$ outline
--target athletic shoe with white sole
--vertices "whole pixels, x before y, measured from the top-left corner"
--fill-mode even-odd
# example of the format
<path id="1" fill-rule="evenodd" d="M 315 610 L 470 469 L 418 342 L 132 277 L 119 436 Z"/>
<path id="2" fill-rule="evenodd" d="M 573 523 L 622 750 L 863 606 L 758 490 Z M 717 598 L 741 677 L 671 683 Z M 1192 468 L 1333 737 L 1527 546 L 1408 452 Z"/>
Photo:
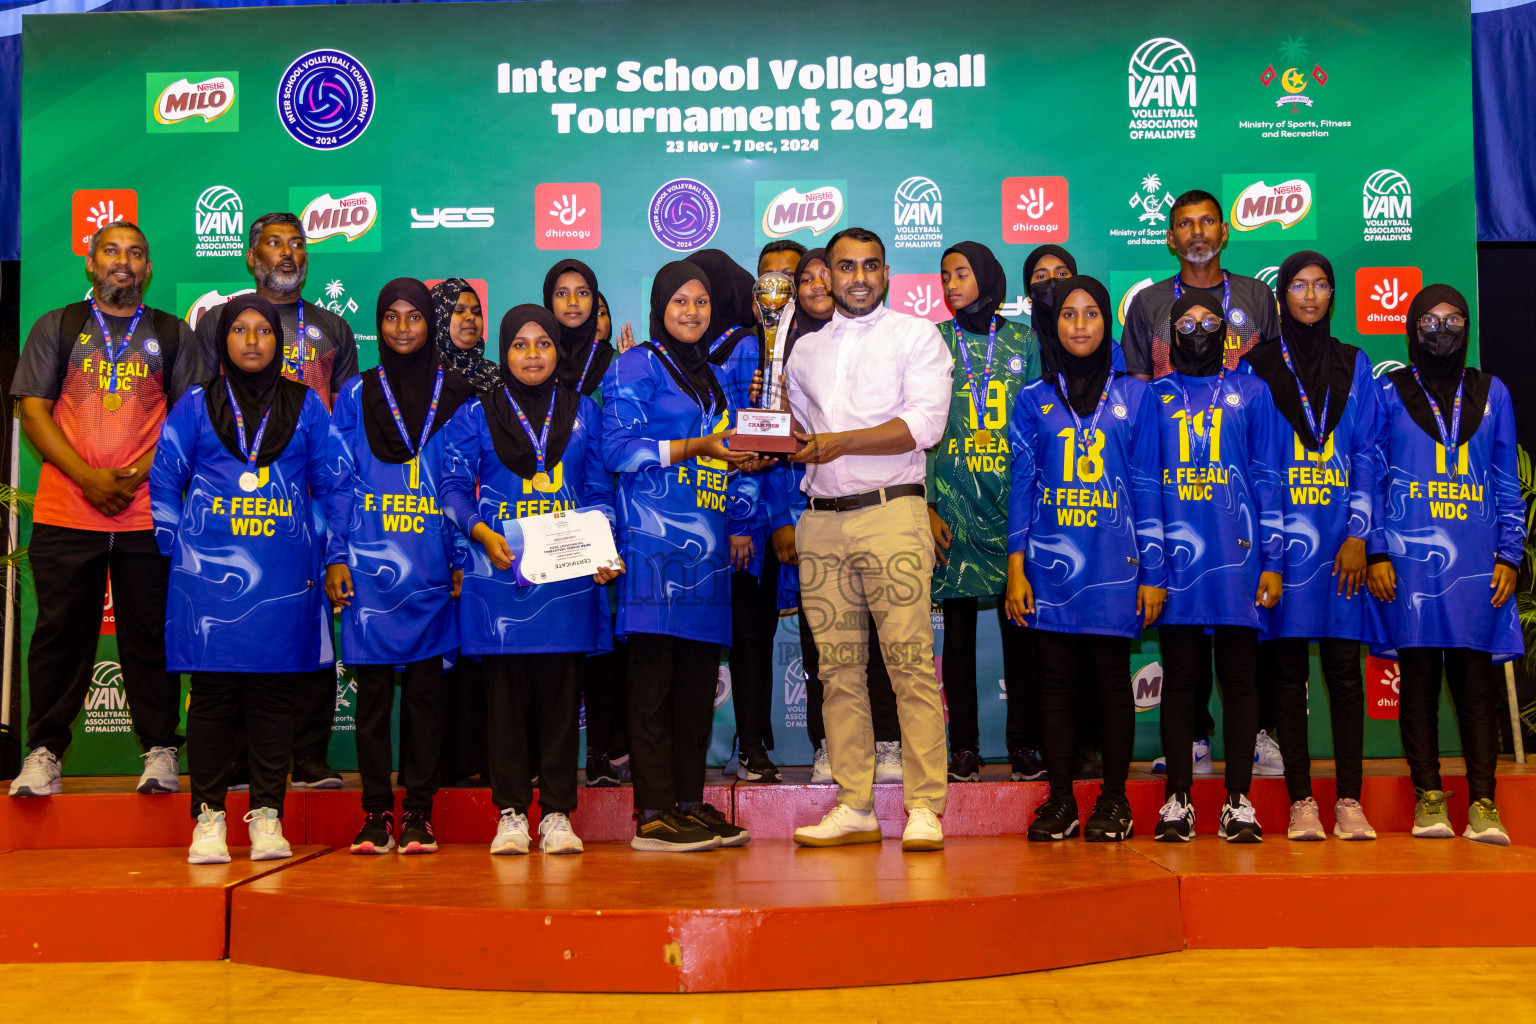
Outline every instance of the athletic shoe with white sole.
<path id="1" fill-rule="evenodd" d="M 1501 822 L 1499 810 L 1491 798 L 1483 798 L 1469 803 L 1467 827 L 1463 833 L 1463 837 L 1476 842 L 1494 845 L 1506 846 L 1510 844 L 1510 837 Z"/>
<path id="2" fill-rule="evenodd" d="M 1191 842 L 1195 835 L 1196 814 L 1187 793 L 1175 793 L 1169 797 L 1159 812 L 1159 820 L 1155 828 L 1154 840 L 1160 842 Z"/>
<path id="3" fill-rule="evenodd" d="M 678 813 L 685 823 L 707 830 L 718 836 L 722 847 L 737 847 L 745 845 L 753 839 L 749 831 L 727 820 L 713 805 L 706 803 L 691 804 Z"/>
<path id="4" fill-rule="evenodd" d="M 543 853 L 552 855 L 579 854 L 584 852 L 584 846 L 581 840 L 573 830 L 568 815 L 560 812 L 549 812 L 542 816 L 538 830 L 541 837 L 540 848 Z"/>
<path id="5" fill-rule="evenodd" d="M 175 793 L 179 791 L 178 762 L 177 747 L 154 746 L 141 756 L 145 763 L 136 790 L 139 794 L 147 795 Z"/>
<path id="6" fill-rule="evenodd" d="M 402 818 L 398 849 L 402 855 L 428 854 L 436 853 L 439 848 L 432 826 L 429 814 L 419 811 L 406 811 Z"/>
<path id="7" fill-rule="evenodd" d="M 1265 777 L 1279 777 L 1284 775 L 1284 764 L 1280 747 L 1268 734 L 1266 730 L 1260 730 L 1256 736 L 1253 775 Z"/>
<path id="8" fill-rule="evenodd" d="M 878 784 L 903 783 L 903 776 L 901 746 L 901 741 L 876 742 L 874 782 Z"/>
<path id="9" fill-rule="evenodd" d="M 337 789 L 342 787 L 343 781 L 340 774 L 322 760 L 310 757 L 295 761 L 291 774 L 291 786 L 295 789 Z"/>
<path id="10" fill-rule="evenodd" d="M 1377 838 L 1377 834 L 1364 815 L 1363 808 L 1357 799 L 1341 799 L 1336 802 L 1335 810 L 1336 820 L 1333 832 L 1336 837 L 1346 841 L 1356 841 L 1373 840 Z"/>
<path id="11" fill-rule="evenodd" d="M 1320 818 L 1320 810 L 1314 798 L 1308 797 L 1292 803 L 1290 807 L 1287 838 L 1294 841 L 1323 841 L 1326 837 Z"/>
<path id="12" fill-rule="evenodd" d="M 1214 770 L 1209 739 L 1197 739 L 1193 745 L 1193 774 L 1213 774 Z"/>
<path id="13" fill-rule="evenodd" d="M 187 863 L 197 865 L 230 863 L 231 859 L 226 840 L 226 816 L 224 811 L 213 811 L 204 803 L 194 826 L 192 841 L 188 851 Z"/>
<path id="14" fill-rule="evenodd" d="M 669 808 L 658 813 L 648 814 L 636 812 L 636 833 L 630 844 L 633 849 L 644 852 L 674 852 L 683 853 L 709 851 L 719 848 L 722 841 L 718 834 L 680 816 L 675 809 Z"/>
<path id="15" fill-rule="evenodd" d="M 1085 842 L 1099 843 L 1118 842 L 1130 839 L 1133 834 L 1132 809 L 1123 793 L 1100 793 L 1083 832 Z"/>
<path id="16" fill-rule="evenodd" d="M 382 855 L 393 851 L 396 847 L 393 831 L 393 815 L 386 811 L 371 811 L 365 813 L 365 821 L 351 843 L 349 853 L 357 855 Z"/>
<path id="17" fill-rule="evenodd" d="M 1230 843 L 1262 843 L 1262 829 L 1257 821 L 1255 809 L 1246 795 L 1239 795 L 1236 801 L 1229 795 L 1221 810 L 1218 832 L 1218 837 Z"/>
<path id="18" fill-rule="evenodd" d="M 1450 822 L 1446 805 L 1446 794 L 1441 790 L 1427 790 L 1415 789 L 1417 800 L 1414 812 L 1414 823 L 1412 827 L 1412 836 L 1419 838 L 1454 838 L 1455 834 Z"/>
<path id="19" fill-rule="evenodd" d="M 823 740 L 816 749 L 810 779 L 810 784 L 835 784 L 830 767 L 830 762 L 825 740 Z"/>
<path id="20" fill-rule="evenodd" d="M 947 775 L 948 781 L 952 783 L 979 782 L 981 763 L 977 753 L 969 750 L 961 750 L 949 765 Z"/>
<path id="21" fill-rule="evenodd" d="M 530 838 L 528 827 L 528 820 L 525 814 L 509 808 L 501 811 L 497 832 L 490 846 L 490 854 L 495 855 L 524 855 L 528 853 Z"/>
<path id="22" fill-rule="evenodd" d="M 908 821 L 903 833 L 901 849 L 905 852 L 935 852 L 944 850 L 944 837 L 939 818 L 930 808 L 918 807 L 909 812 Z"/>
<path id="23" fill-rule="evenodd" d="M 746 782 L 777 783 L 781 781 L 780 769 L 772 762 L 763 743 L 749 744 L 739 752 L 735 776 L 740 780 Z"/>
<path id="24" fill-rule="evenodd" d="M 20 772 L 10 786 L 9 797 L 39 797 L 62 794 L 61 768 L 59 758 L 45 747 L 38 747 L 30 752 L 23 762 Z"/>
<path id="25" fill-rule="evenodd" d="M 278 809 L 273 808 L 254 808 L 245 815 L 244 820 L 247 824 L 251 843 L 250 856 L 251 861 L 262 861 L 288 858 L 292 856 L 291 847 L 283 835 Z"/>
<path id="26" fill-rule="evenodd" d="M 1047 799 L 1037 810 L 1035 816 L 1027 828 L 1027 837 L 1030 842 L 1053 842 L 1072 838 L 1078 835 L 1080 828 L 1078 808 L 1074 798 L 1059 798 L 1054 796 Z"/>
<path id="27" fill-rule="evenodd" d="M 1016 782 L 1041 780 L 1047 778 L 1048 772 L 1037 749 L 1021 748 L 1010 753 L 1010 780 Z"/>
<path id="28" fill-rule="evenodd" d="M 868 843 L 879 843 L 883 839 L 878 819 L 872 809 L 858 810 L 843 804 L 837 804 L 818 824 L 796 829 L 793 838 L 797 845 L 819 848 Z"/>

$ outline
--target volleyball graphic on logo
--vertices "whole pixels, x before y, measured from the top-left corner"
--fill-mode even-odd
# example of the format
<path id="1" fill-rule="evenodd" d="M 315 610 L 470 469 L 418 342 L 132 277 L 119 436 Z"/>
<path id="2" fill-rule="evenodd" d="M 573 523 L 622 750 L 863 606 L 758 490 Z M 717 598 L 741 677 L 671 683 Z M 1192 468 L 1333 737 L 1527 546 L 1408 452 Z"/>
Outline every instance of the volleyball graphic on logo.
<path id="1" fill-rule="evenodd" d="M 1186 46 L 1177 40 L 1160 36 L 1146 41 L 1136 48 L 1130 60 L 1129 73 L 1138 78 L 1168 74 L 1193 74 L 1196 70 L 1194 57 Z"/>
<path id="2" fill-rule="evenodd" d="M 291 63 L 279 80 L 277 103 L 280 120 L 293 139 L 310 148 L 322 150 L 339 149 L 356 140 L 367 128 L 375 110 L 375 95 L 372 80 L 363 64 L 343 51 L 324 49 L 306 53 Z"/>
<path id="3" fill-rule="evenodd" d="M 713 193 L 703 183 L 690 179 L 676 179 L 659 188 L 650 202 L 649 221 L 654 237 L 663 245 L 676 251 L 687 252 L 702 246 L 710 240 L 718 228 L 720 211 L 719 204 Z"/>

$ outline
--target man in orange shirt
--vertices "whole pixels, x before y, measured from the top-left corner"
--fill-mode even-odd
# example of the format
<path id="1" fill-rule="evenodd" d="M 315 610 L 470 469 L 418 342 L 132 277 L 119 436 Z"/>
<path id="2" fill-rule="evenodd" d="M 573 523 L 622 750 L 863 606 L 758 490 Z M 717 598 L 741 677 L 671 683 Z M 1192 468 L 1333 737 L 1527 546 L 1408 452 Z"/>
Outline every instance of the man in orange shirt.
<path id="1" fill-rule="evenodd" d="M 155 544 L 146 481 L 168 407 L 200 376 L 196 338 L 179 317 L 142 305 L 143 290 L 152 268 L 147 239 L 136 225 L 120 220 L 99 228 L 90 241 L 85 266 L 94 283 L 89 299 L 44 314 L 34 325 L 21 352 L 12 391 L 18 397 L 21 426 L 42 459 L 29 555 L 37 602 L 37 619 L 28 654 L 30 706 L 27 725 L 29 753 L 9 792 L 12 797 L 61 794 L 61 759 L 71 740 L 71 724 L 80 711 L 91 680 L 108 571 L 112 579 L 123 684 L 135 732 L 146 752 L 139 793 L 176 793 L 180 677 L 165 670 L 164 634 L 169 565 Z"/>

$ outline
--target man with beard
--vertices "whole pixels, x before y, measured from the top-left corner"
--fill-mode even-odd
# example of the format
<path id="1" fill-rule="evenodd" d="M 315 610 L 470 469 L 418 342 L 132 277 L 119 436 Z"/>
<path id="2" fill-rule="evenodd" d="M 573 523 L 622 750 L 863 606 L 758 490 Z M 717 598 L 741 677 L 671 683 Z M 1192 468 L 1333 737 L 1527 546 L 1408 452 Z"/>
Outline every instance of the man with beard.
<path id="1" fill-rule="evenodd" d="M 142 305 L 144 287 L 152 269 L 147 239 L 135 224 L 117 220 L 98 229 L 90 239 L 85 266 L 94 283 L 89 299 L 46 313 L 35 323 L 21 352 L 12 391 L 18 397 L 21 426 L 42 459 L 29 555 L 37 601 L 37 618 L 28 653 L 30 704 L 27 729 L 30 751 L 9 792 L 12 797 L 61 794 L 60 764 L 92 679 L 103 598 L 109 572 L 113 589 L 122 683 L 135 732 L 144 750 L 145 767 L 137 788 L 143 794 L 178 791 L 179 676 L 167 673 L 164 636 L 169 567 L 156 546 L 146 481 L 168 408 L 199 378 L 198 347 L 190 329 L 174 315 Z"/>
<path id="2" fill-rule="evenodd" d="M 275 212 L 263 215 L 251 225 L 246 261 L 256 283 L 256 293 L 277 308 L 283 331 L 282 375 L 313 389 L 329 411 L 345 383 L 359 372 L 354 334 L 346 321 L 317 303 L 303 301 L 301 294 L 308 267 L 307 243 L 300 219 L 291 213 Z M 326 763 L 334 712 L 336 679 L 333 661 L 322 666 L 295 689 L 292 787 L 297 788 L 338 788 L 342 778 Z M 196 325 L 205 364 L 214 373 L 220 365 L 218 350 L 224 343 L 217 330 L 223 304 L 208 309 Z M 236 786 L 244 784 L 244 744 L 237 744 Z"/>

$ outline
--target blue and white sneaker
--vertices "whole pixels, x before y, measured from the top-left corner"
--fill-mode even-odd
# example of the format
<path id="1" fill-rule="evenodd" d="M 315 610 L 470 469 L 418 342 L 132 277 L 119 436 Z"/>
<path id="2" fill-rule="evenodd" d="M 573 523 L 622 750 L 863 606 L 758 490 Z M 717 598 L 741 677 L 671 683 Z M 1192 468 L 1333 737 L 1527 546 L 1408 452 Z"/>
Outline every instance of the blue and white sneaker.
<path id="1" fill-rule="evenodd" d="M 1253 774 L 1257 776 L 1270 777 L 1279 777 L 1284 775 L 1284 762 L 1280 748 L 1265 730 L 1259 730 L 1256 739 Z"/>
<path id="2" fill-rule="evenodd" d="M 1212 774 L 1213 770 L 1209 740 L 1202 739 L 1194 741 L 1192 750 L 1193 754 L 1193 774 Z M 1167 769 L 1165 756 L 1161 755 L 1152 762 L 1151 772 L 1157 774 L 1165 774 Z"/>

